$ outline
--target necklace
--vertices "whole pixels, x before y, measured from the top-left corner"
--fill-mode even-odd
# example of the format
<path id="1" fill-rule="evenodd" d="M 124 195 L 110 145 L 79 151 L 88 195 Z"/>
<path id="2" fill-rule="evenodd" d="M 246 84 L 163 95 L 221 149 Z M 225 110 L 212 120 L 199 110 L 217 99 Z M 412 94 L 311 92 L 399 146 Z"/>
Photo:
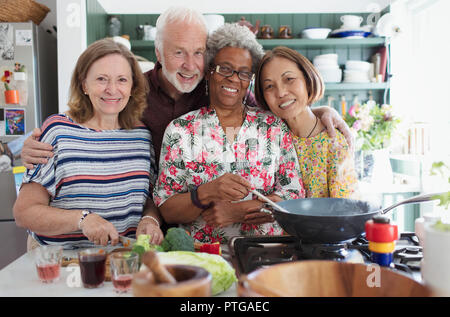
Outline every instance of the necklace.
<path id="1" fill-rule="evenodd" d="M 318 118 L 316 115 L 316 121 L 314 126 L 306 138 L 309 138 L 316 127 L 318 122 Z"/>

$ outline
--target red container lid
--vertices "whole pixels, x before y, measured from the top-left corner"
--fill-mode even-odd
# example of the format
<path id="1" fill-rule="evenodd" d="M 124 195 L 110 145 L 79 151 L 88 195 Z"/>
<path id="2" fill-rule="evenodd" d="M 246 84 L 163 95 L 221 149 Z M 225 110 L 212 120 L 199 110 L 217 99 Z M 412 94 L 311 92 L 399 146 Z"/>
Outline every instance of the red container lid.
<path id="1" fill-rule="evenodd" d="M 375 242 L 392 242 L 398 239 L 398 229 L 397 225 L 392 224 L 384 222 L 381 223 L 377 221 L 372 219 L 367 221 L 365 225 L 366 236 L 367 240 Z"/>

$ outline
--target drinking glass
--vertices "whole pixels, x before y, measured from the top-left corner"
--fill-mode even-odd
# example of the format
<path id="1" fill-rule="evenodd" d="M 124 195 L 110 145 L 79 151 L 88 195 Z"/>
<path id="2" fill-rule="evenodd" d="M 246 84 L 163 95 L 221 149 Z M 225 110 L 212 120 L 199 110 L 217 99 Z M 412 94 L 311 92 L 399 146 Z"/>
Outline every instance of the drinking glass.
<path id="1" fill-rule="evenodd" d="M 58 280 L 60 276 L 60 270 L 62 258 L 62 254 L 63 248 L 60 246 L 44 245 L 36 248 L 32 251 L 37 270 L 37 273 L 40 280 L 45 283 L 52 283 Z"/>
<path id="2" fill-rule="evenodd" d="M 111 275 L 112 281 L 114 288 L 117 293 L 124 293 L 128 292 L 131 288 L 133 274 L 138 272 L 139 268 L 139 258 L 138 254 L 133 252 L 127 251 L 111 253 L 109 260 L 110 260 Z"/>
<path id="3" fill-rule="evenodd" d="M 80 268 L 82 283 L 85 288 L 95 288 L 100 287 L 103 285 L 105 278 L 106 262 L 106 258 L 107 254 L 105 250 L 101 248 L 90 248 L 78 252 L 78 256 Z"/>

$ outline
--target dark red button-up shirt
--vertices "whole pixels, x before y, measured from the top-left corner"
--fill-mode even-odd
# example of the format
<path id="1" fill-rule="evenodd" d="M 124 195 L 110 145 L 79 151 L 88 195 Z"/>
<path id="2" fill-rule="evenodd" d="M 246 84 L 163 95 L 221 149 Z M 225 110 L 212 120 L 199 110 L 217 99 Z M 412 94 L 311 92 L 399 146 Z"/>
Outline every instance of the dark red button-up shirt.
<path id="1" fill-rule="evenodd" d="M 150 90 L 147 96 L 147 107 L 143 115 L 143 122 L 151 132 L 155 153 L 156 164 L 158 165 L 162 142 L 165 130 L 169 123 L 173 120 L 189 112 L 208 105 L 209 99 L 205 92 L 205 82 L 204 78 L 192 92 L 183 94 L 179 100 L 174 100 L 162 90 L 158 77 L 158 72 L 162 65 L 158 61 L 152 70 L 145 73 L 148 81 Z"/>

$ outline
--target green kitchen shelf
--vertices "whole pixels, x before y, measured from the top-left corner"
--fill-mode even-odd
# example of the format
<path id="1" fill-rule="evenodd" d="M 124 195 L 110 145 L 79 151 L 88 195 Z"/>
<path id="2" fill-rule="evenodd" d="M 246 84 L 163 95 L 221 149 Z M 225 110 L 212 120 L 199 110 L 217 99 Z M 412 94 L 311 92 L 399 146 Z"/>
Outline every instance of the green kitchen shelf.
<path id="1" fill-rule="evenodd" d="M 386 39 L 382 37 L 373 37 L 375 38 L 353 39 L 341 39 L 337 38 L 319 39 L 258 39 L 258 42 L 266 48 L 272 48 L 278 46 L 288 46 L 292 48 L 312 48 L 316 47 L 324 48 L 356 46 L 373 47 L 377 47 L 386 44 Z M 154 48 L 154 41 L 142 40 L 131 40 L 131 45 L 133 49 L 141 49 L 139 50 Z"/>
<path id="2" fill-rule="evenodd" d="M 382 83 L 325 83 L 325 87 L 327 91 L 334 90 L 380 90 L 389 89 L 390 87 L 389 82 L 384 82 Z"/>
<path id="3" fill-rule="evenodd" d="M 382 37 L 373 37 L 375 38 L 352 39 L 338 38 L 316 39 L 258 39 L 258 42 L 265 47 L 287 46 L 293 48 L 321 48 L 344 47 L 354 46 L 375 47 L 385 45 L 386 39 Z"/>
<path id="4" fill-rule="evenodd" d="M 130 42 L 132 50 L 135 49 L 141 50 L 146 49 L 153 49 L 154 47 L 154 41 L 144 40 L 131 40 Z"/>

